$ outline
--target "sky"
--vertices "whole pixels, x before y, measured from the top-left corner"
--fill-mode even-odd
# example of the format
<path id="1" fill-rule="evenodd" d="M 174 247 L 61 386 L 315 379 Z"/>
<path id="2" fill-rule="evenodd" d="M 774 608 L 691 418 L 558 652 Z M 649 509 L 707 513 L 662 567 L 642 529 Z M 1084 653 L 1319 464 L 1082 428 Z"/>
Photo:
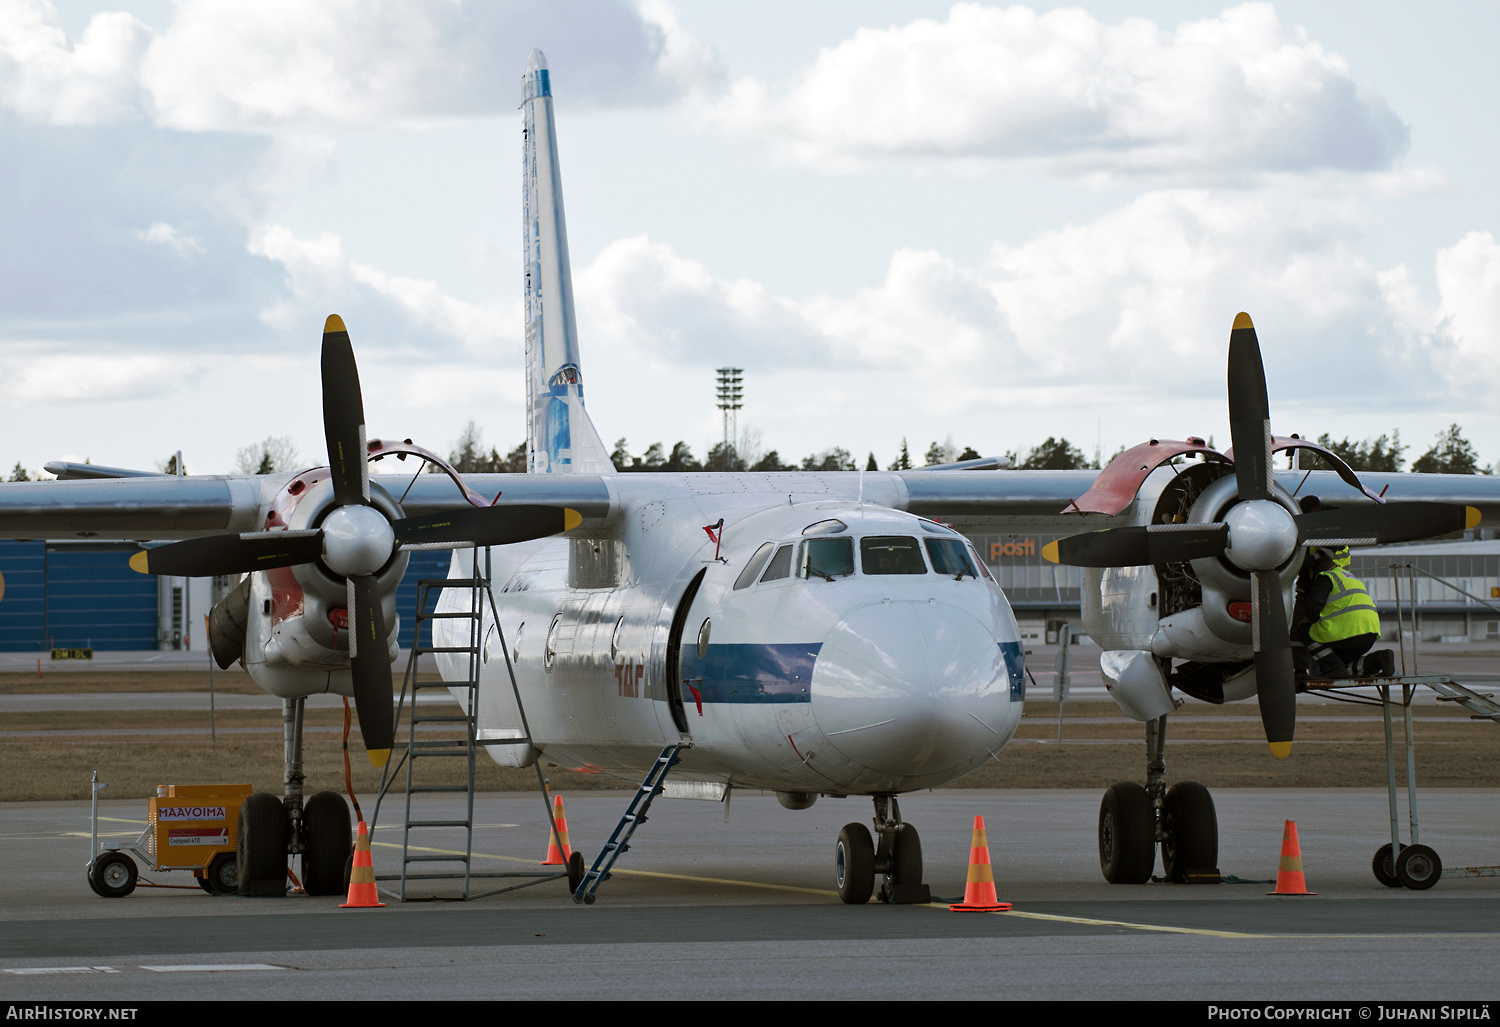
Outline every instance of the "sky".
<path id="1" fill-rule="evenodd" d="M 999 455 L 1064 435 L 1091 456 L 1154 437 L 1229 436 L 1223 368 L 1236 312 L 1253 316 L 1265 356 L 1274 432 L 1361 440 L 1398 430 L 1410 461 L 1457 422 L 1485 462 L 1500 464 L 1500 202 L 1491 180 L 1500 162 L 1498 8 L 1492 4 L 1099 2 L 1067 7 L 877 0 L 847 2 L 304 0 L 0 0 L 0 468 L 66 459 L 149 469 L 180 449 L 190 473 L 230 473 L 240 450 L 268 436 L 290 436 L 306 466 L 324 462 L 317 351 L 326 314 L 343 315 L 360 361 L 369 432 L 449 452 L 470 420 L 502 452 L 524 440 L 520 246 L 520 78 L 530 49 L 544 49 L 551 69 L 588 409 L 602 437 L 636 452 L 685 440 L 700 457 L 722 436 L 713 369 L 744 368 L 741 434 L 787 461 L 838 446 L 889 466 L 905 440 L 918 457 L 934 440 Z"/>

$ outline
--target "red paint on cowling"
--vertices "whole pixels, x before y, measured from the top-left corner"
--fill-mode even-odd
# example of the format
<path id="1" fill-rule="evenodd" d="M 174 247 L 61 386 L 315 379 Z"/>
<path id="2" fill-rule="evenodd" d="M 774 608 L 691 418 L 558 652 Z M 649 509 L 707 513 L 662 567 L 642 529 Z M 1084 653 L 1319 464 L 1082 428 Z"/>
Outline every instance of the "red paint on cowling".
<path id="1" fill-rule="evenodd" d="M 1102 470 L 1088 491 L 1063 509 L 1062 513 L 1099 513 L 1113 516 L 1123 511 L 1133 502 L 1140 486 L 1155 468 L 1178 455 L 1199 452 L 1223 459 L 1223 455 L 1207 447 L 1199 438 L 1186 441 L 1154 440 L 1136 446 L 1119 455 Z"/>
<path id="2" fill-rule="evenodd" d="M 264 572 L 271 589 L 271 623 L 275 625 L 291 617 L 302 615 L 305 605 L 303 590 L 289 566 L 268 569 Z"/>

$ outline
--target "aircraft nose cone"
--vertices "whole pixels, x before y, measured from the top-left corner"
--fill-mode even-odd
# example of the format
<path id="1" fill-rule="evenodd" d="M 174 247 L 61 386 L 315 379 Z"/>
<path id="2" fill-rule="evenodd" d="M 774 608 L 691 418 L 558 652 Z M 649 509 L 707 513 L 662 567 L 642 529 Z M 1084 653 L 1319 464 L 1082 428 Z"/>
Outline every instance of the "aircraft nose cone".
<path id="1" fill-rule="evenodd" d="M 976 755 L 996 750 L 1012 729 L 1009 673 L 999 645 L 988 628 L 967 611 L 933 602 L 892 600 L 854 610 L 831 631 L 819 652 L 811 682 L 813 715 L 829 741 L 853 761 L 878 772 L 901 776 L 935 774 L 973 762 Z"/>

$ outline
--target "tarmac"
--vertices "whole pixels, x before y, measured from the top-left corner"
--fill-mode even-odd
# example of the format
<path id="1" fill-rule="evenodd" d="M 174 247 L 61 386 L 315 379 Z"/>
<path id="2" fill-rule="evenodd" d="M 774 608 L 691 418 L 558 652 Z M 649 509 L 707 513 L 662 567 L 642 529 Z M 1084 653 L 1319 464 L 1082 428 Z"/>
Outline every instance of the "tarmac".
<path id="1" fill-rule="evenodd" d="M 1100 795 L 1090 791 L 937 791 L 901 797 L 902 813 L 921 833 L 928 884 L 939 899 L 962 896 L 974 816 L 985 818 L 999 896 L 1015 905 L 1011 913 L 952 913 L 944 906 L 841 905 L 834 891 L 832 849 L 841 824 L 870 819 L 868 799 L 821 800 L 808 811 L 786 811 L 768 794 L 736 793 L 728 807 L 695 800 L 659 800 L 592 906 L 575 905 L 560 880 L 468 902 L 389 902 L 383 909 L 344 910 L 335 897 L 240 898 L 206 896 L 181 872 L 142 875 L 183 889 L 140 888 L 125 899 L 99 899 L 84 882 L 90 818 L 87 802 L 0 804 L 0 1000 L 293 999 L 705 999 L 1023 999 L 1452 1001 L 1500 998 L 1500 877 L 1459 877 L 1456 868 L 1500 864 L 1500 790 L 1427 789 L 1420 795 L 1420 840 L 1438 851 L 1446 873 L 1428 892 L 1384 888 L 1370 874 L 1371 855 L 1390 834 L 1386 795 L 1380 790 L 1223 790 L 1216 792 L 1223 884 L 1110 886 L 1099 873 L 1095 833 Z M 540 796 L 494 793 L 476 800 L 475 870 L 533 871 L 546 849 L 546 811 Z M 626 793 L 594 792 L 564 796 L 572 841 L 591 860 L 626 806 Z M 1297 822 L 1310 897 L 1269 897 L 1287 818 Z M 103 843 L 125 845 L 144 827 L 145 802 L 100 803 Z M 399 872 L 401 808 L 388 800 L 373 836 L 377 874 Z M 462 835 L 450 830 L 411 839 L 426 854 L 462 848 Z M 434 816 L 453 809 L 450 799 L 421 812 Z M 516 882 L 476 879 L 476 891 Z"/>

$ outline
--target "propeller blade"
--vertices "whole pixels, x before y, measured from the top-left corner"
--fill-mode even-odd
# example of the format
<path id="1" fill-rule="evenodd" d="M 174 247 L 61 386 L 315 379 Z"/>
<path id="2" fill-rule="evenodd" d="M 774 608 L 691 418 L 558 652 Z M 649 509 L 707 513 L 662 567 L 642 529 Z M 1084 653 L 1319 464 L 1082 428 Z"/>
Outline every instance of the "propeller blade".
<path id="1" fill-rule="evenodd" d="M 321 366 L 322 370 L 324 427 L 335 497 L 338 505 L 369 504 L 369 489 L 365 421 L 357 367 L 348 333 L 340 317 L 335 314 L 328 317 L 324 329 Z"/>
<path id="2" fill-rule="evenodd" d="M 129 561 L 131 568 L 142 574 L 200 577 L 233 574 L 315 562 L 322 556 L 322 531 L 313 529 L 218 535 L 179 542 L 138 552 Z"/>
<path id="3" fill-rule="evenodd" d="M 1228 403 L 1238 494 L 1242 500 L 1271 499 L 1271 461 L 1272 449 L 1267 388 L 1260 348 L 1253 324 L 1248 314 L 1242 312 L 1236 315 L 1231 334 L 1228 363 Z"/>
<path id="4" fill-rule="evenodd" d="M 1226 546 L 1228 527 L 1225 523 L 1208 524 L 1169 524 L 1115 528 L 1079 534 L 1046 544 L 1041 552 L 1045 559 L 1065 565 L 1087 567 L 1120 567 L 1167 563 L 1216 556 L 1223 552 Z"/>
<path id="5" fill-rule="evenodd" d="M 349 617 L 351 669 L 355 704 L 363 740 L 371 764 L 376 767 L 385 767 L 394 741 L 393 680 L 387 645 L 387 636 L 377 583 L 374 575 L 360 575 L 348 579 L 347 589 Z"/>
<path id="6" fill-rule="evenodd" d="M 1252 577 L 1252 634 L 1258 698 L 1264 730 L 1273 755 L 1282 759 L 1289 755 L 1294 734 L 1296 692 L 1290 638 L 1279 573 L 1272 570 L 1253 572 Z"/>
<path id="7" fill-rule="evenodd" d="M 1296 519 L 1300 541 L 1351 544 L 1383 544 L 1424 539 L 1475 527 L 1481 519 L 1480 511 L 1474 507 L 1432 502 L 1411 502 L 1332 509 L 1297 515 Z"/>
<path id="8" fill-rule="evenodd" d="M 498 546 L 546 537 L 577 527 L 582 521 L 581 515 L 571 508 L 539 505 L 514 505 L 482 508 L 455 509 L 423 517 L 408 518 L 392 523 L 397 543 L 404 546 L 439 545 L 451 543 L 465 543 L 481 546 Z"/>

